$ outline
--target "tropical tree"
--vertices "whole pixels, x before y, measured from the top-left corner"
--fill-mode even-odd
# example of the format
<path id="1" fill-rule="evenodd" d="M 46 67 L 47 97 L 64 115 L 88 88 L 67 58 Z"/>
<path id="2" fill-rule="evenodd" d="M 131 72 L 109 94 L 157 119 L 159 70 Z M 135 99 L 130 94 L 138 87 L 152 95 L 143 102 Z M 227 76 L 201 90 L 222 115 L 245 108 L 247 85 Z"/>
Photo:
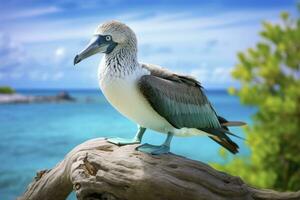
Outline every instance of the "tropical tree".
<path id="1" fill-rule="evenodd" d="M 245 142 L 250 148 L 252 154 L 248 157 L 238 157 L 234 158 L 225 165 L 214 164 L 219 169 L 241 177 L 246 181 L 256 186 L 261 187 L 272 188 L 278 190 L 300 190 L 300 21 L 299 16 L 292 17 L 286 12 L 281 13 L 281 21 L 278 25 L 267 22 L 263 22 L 263 29 L 260 34 L 262 38 L 254 48 L 250 48 L 245 52 L 238 53 L 238 62 L 234 69 L 232 74 L 234 78 L 240 81 L 241 85 L 240 89 L 229 88 L 229 92 L 238 96 L 243 104 L 249 105 L 257 107 L 257 111 L 252 118 L 253 124 L 245 128 L 246 139 Z"/>

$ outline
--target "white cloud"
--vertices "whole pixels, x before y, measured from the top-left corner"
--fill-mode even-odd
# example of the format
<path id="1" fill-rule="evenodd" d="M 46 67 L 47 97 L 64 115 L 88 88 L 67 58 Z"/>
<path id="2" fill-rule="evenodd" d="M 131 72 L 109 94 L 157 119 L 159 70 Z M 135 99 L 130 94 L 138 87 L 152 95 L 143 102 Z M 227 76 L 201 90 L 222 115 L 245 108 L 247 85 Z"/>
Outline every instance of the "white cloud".
<path id="1" fill-rule="evenodd" d="M 60 47 L 56 49 L 55 52 L 55 56 L 58 57 L 63 57 L 65 54 L 65 48 L 61 47 Z"/>
<path id="2" fill-rule="evenodd" d="M 40 73 L 37 71 L 30 71 L 28 74 L 29 78 L 32 80 L 39 80 L 40 76 Z"/>
<path id="3" fill-rule="evenodd" d="M 54 54 L 54 60 L 56 63 L 60 63 L 65 58 L 66 54 L 66 49 L 63 47 L 59 47 L 55 49 Z"/>
<path id="4" fill-rule="evenodd" d="M 8 71 L 12 69 L 10 68 L 16 67 L 23 61 L 25 57 L 25 53 L 22 46 L 16 42 L 8 35 L 0 32 L 0 64 L 1 62 L 0 68 L 0 72 L 1 70 Z"/>
<path id="5" fill-rule="evenodd" d="M 12 73 L 11 72 L 10 77 L 13 79 L 19 79 L 23 77 L 24 75 L 24 73 L 19 71 L 16 71 Z"/>
<path id="6" fill-rule="evenodd" d="M 3 11 L 1 15 L 0 21 L 7 20 L 17 19 L 29 17 L 34 17 L 48 14 L 55 13 L 60 11 L 62 10 L 57 7 L 53 6 L 48 6 L 50 7 L 44 7 L 27 9 L 19 10 L 12 12 L 11 11 L 7 12 Z"/>
<path id="7" fill-rule="evenodd" d="M 60 71 L 55 72 L 51 71 L 45 71 L 33 70 L 35 71 L 31 71 L 27 74 L 29 78 L 33 81 L 56 81 L 62 79 L 64 76 L 64 72 Z"/>
<path id="8" fill-rule="evenodd" d="M 190 74 L 195 77 L 205 86 L 205 85 L 218 84 L 218 85 L 226 83 L 232 83 L 233 81 L 232 76 L 231 78 L 231 73 L 233 69 L 232 67 L 222 67 L 210 68 L 198 67 L 200 68 L 196 68 L 190 71 Z"/>
<path id="9" fill-rule="evenodd" d="M 136 12 L 138 13 L 121 14 L 118 16 L 114 16 L 113 18 L 123 21 L 132 27 L 137 34 L 141 44 L 153 42 L 169 43 L 176 42 L 178 43 L 191 42 L 195 41 L 195 39 L 199 40 L 201 32 L 215 29 L 226 28 L 226 26 L 236 27 L 241 25 L 245 27 L 249 21 L 260 21 L 263 19 L 268 19 L 273 20 L 279 15 L 279 10 L 271 10 L 253 11 L 248 11 L 240 12 L 216 13 L 209 16 L 196 16 L 193 14 L 183 12 L 181 13 L 172 13 L 166 14 L 158 12 L 154 13 L 153 16 L 144 18 L 132 17 L 133 18 L 127 16 L 142 16 L 143 13 Z M 20 41 L 25 42 L 35 42 L 59 40 L 70 39 L 86 39 L 93 34 L 94 30 L 97 26 L 100 23 L 111 19 L 111 16 L 89 16 L 77 18 L 59 20 L 59 21 L 50 19 L 41 21 L 37 20 L 32 22 L 29 24 L 24 23 L 20 24 L 12 24 L 11 27 L 12 34 L 17 34 Z M 24 32 L 21 30 L 29 30 L 31 31 Z"/>
<path id="10" fill-rule="evenodd" d="M 224 85 L 233 81 L 230 75 L 230 71 L 235 62 L 237 51 L 243 50 L 252 45 L 258 40 L 258 32 L 261 28 L 260 21 L 263 19 L 270 21 L 277 21 L 279 10 L 249 10 L 241 12 L 213 13 L 208 16 L 203 16 L 193 13 L 179 13 L 171 12 L 168 14 L 158 12 L 154 12 L 147 16 L 142 12 L 122 14 L 112 17 L 127 23 L 136 32 L 139 42 L 140 51 L 139 56 L 140 61 L 161 65 L 166 67 L 174 71 L 180 71 L 185 74 L 191 74 L 197 77 L 205 87 L 215 84 Z M 111 19 L 110 15 L 104 16 L 88 15 L 87 17 L 69 18 L 65 18 L 58 20 L 49 18 L 40 20 L 34 20 L 29 23 L 13 23 L 7 32 L 26 47 L 31 45 L 31 49 L 25 48 L 29 55 L 34 58 L 36 62 L 24 71 L 24 77 L 28 77 L 32 80 L 59 80 L 66 76 L 66 66 L 70 67 L 75 52 L 80 50 L 84 46 L 83 41 L 88 41 L 98 23 Z M 93 65 L 84 69 L 88 75 L 78 74 L 78 77 L 72 77 L 68 75 L 66 78 L 73 79 L 80 77 L 90 82 L 91 76 L 96 79 L 95 72 L 95 68 L 99 59 L 95 58 L 92 62 L 86 61 L 84 65 Z M 36 15 L 44 13 L 59 12 L 54 8 L 37 11 L 25 14 L 25 16 Z M 44 51 L 38 50 L 45 47 Z M 214 66 L 226 66 L 224 67 L 212 67 Z M 42 65 L 43 70 L 39 65 Z"/>
<path id="11" fill-rule="evenodd" d="M 64 73 L 62 72 L 57 72 L 52 75 L 52 80 L 56 81 L 57 80 L 62 79 L 64 77 Z"/>
<path id="12" fill-rule="evenodd" d="M 41 71 L 35 70 L 34 71 L 30 71 L 28 74 L 29 78 L 34 81 L 47 81 L 49 77 L 49 76 L 48 72 Z"/>

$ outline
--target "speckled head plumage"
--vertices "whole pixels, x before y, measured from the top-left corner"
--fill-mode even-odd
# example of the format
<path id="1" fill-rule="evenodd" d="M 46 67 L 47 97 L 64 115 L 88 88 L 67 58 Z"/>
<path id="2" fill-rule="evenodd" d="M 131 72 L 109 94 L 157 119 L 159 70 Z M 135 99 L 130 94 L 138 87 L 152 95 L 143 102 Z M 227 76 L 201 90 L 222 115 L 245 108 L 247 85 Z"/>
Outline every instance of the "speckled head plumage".
<path id="1" fill-rule="evenodd" d="M 80 52 L 74 59 L 74 64 L 80 63 L 80 61 L 97 53 L 114 54 L 112 55 L 119 54 L 123 54 L 122 57 L 131 57 L 135 58 L 137 53 L 137 39 L 135 34 L 132 29 L 123 23 L 116 21 L 108 21 L 98 26 L 95 32 L 94 31 L 94 36 L 90 42 L 85 49 Z"/>
<path id="2" fill-rule="evenodd" d="M 130 43 L 136 45 L 137 43 L 136 35 L 135 34 L 132 29 L 125 24 L 118 21 L 113 20 L 104 23 L 98 26 L 94 34 L 95 35 L 110 35 L 114 41 L 121 45 Z"/>

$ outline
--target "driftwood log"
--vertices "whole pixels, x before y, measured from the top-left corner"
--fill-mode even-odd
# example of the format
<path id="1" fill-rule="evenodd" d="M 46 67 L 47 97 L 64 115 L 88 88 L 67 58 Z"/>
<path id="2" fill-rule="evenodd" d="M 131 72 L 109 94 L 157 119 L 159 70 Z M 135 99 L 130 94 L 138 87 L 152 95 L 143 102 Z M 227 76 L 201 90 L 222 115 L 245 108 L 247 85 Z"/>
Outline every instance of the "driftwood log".
<path id="1" fill-rule="evenodd" d="M 104 139 L 100 138 L 88 141 L 78 146 L 69 153 L 61 163 L 57 164 L 53 169 L 40 171 L 19 200 L 64 200 L 74 190 L 78 199 L 83 200 L 94 200 L 98 199 L 113 200 L 200 200 L 221 200 L 225 199 L 236 200 L 258 199 L 261 200 L 268 199 L 277 200 L 281 199 L 288 200 L 300 200 L 300 191 L 296 192 L 284 192 L 282 193 L 271 190 L 261 189 L 257 189 L 244 183 L 241 179 L 216 170 L 206 164 L 179 156 L 172 154 L 167 154 L 159 156 L 154 156 L 142 153 L 135 150 L 136 145 L 130 145 L 121 147 L 108 143 Z"/>

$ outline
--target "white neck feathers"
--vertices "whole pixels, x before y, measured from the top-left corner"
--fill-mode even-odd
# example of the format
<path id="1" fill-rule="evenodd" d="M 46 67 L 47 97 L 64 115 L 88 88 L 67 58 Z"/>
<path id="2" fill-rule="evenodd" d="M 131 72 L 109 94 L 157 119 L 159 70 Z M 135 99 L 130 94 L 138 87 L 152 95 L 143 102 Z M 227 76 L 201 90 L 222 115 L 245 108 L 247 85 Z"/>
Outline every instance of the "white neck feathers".
<path id="1" fill-rule="evenodd" d="M 139 67 L 138 61 L 137 60 L 137 56 L 136 49 L 129 48 L 125 48 L 115 47 L 118 49 L 114 49 L 114 51 L 109 54 L 106 54 L 103 58 L 99 67 L 100 76 L 105 75 L 105 76 L 116 77 L 121 78 L 130 74 L 134 71 L 135 71 L 137 67 Z"/>

